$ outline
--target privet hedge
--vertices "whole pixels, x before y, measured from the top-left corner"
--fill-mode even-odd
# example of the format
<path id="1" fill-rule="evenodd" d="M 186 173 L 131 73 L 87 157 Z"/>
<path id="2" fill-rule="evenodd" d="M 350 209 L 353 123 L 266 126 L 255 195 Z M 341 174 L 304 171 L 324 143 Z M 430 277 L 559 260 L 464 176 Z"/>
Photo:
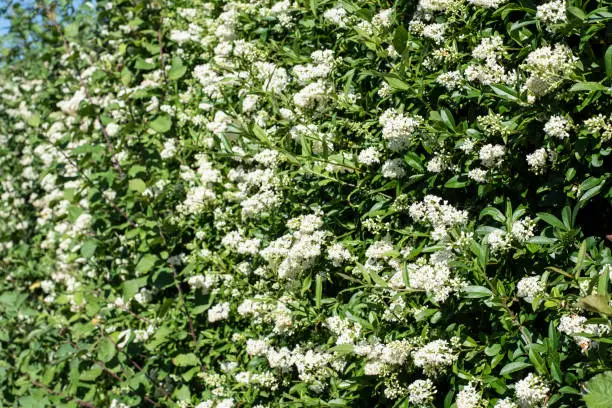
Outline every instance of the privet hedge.
<path id="1" fill-rule="evenodd" d="M 610 2 L 589 0 L 534 2 L 529 0 L 309 1 L 100 0 L 75 7 L 68 1 L 37 0 L 28 6 L 3 6 L 12 28 L 3 41 L 0 83 L 0 226 L 0 405 L 10 407 L 414 407 L 499 408 L 612 406 L 611 305 L 612 173 L 612 62 Z"/>

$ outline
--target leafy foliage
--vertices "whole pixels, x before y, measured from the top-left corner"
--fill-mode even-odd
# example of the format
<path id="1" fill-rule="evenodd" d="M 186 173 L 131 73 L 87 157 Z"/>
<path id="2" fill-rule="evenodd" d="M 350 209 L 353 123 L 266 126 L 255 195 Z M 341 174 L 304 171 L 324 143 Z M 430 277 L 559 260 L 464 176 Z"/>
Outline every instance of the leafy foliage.
<path id="1" fill-rule="evenodd" d="M 67 0 L 38 0 L 29 6 L 11 2 L 0 9 L 11 21 L 0 59 L 0 223 L 0 390 L 0 405 L 20 407 L 275 407 L 279 406 L 480 408 L 610 406 L 612 221 L 612 47 L 608 46 L 612 12 L 607 1 L 447 0 L 396 1 L 178 1 L 100 0 L 75 7 Z"/>

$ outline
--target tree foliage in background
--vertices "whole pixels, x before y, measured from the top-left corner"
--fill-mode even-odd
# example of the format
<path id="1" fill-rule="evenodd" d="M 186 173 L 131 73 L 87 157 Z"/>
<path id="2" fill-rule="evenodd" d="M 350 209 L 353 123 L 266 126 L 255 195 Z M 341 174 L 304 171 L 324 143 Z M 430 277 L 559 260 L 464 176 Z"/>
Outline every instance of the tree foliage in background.
<path id="1" fill-rule="evenodd" d="M 0 66 L 0 271 L 0 405 L 15 407 L 428 407 L 461 408 L 610 407 L 612 403 L 611 324 L 612 158 L 612 10 L 605 0 L 532 0 L 306 1 L 101 0 L 76 7 L 69 1 L 38 0 L 25 5 L 10 1 L 0 9 L 12 23 L 4 38 Z"/>

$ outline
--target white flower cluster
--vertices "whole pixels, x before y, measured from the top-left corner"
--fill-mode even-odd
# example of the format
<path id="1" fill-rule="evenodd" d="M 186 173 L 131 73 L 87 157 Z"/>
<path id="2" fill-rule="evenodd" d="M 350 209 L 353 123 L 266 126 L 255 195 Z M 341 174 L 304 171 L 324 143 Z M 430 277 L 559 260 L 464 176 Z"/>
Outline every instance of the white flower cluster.
<path id="1" fill-rule="evenodd" d="M 596 337 L 606 335 L 610 330 L 607 325 L 599 324 L 587 323 L 587 319 L 586 317 L 573 314 L 569 314 L 561 317 L 558 327 L 559 331 L 571 337 L 579 345 L 583 352 L 585 352 L 596 345 L 597 343 L 591 339 L 579 335 L 579 333 L 584 333 L 592 335 Z"/>
<path id="2" fill-rule="evenodd" d="M 257 71 L 257 78 L 262 82 L 262 86 L 265 91 L 277 93 L 283 93 L 289 82 L 289 76 L 286 69 L 278 66 L 270 62 L 259 61 L 254 64 Z"/>
<path id="3" fill-rule="evenodd" d="M 358 162 L 366 166 L 371 166 L 380 163 L 380 158 L 381 154 L 376 147 L 368 147 L 368 148 L 361 150 L 357 158 Z"/>
<path id="4" fill-rule="evenodd" d="M 601 135 L 601 138 L 605 141 L 612 139 L 612 114 L 607 118 L 602 114 L 597 115 L 584 121 L 584 125 L 589 133 Z"/>
<path id="5" fill-rule="evenodd" d="M 434 398 L 437 391 L 433 383 L 429 378 L 424 380 L 416 380 L 408 386 L 408 401 L 412 404 L 418 407 L 423 406 L 428 406 L 432 404 Z"/>
<path id="6" fill-rule="evenodd" d="M 511 249 L 514 244 L 519 245 L 525 244 L 528 240 L 534 236 L 534 231 L 536 224 L 529 216 L 524 218 L 513 223 L 511 231 L 505 231 L 500 229 L 496 229 L 489 233 L 486 239 L 493 254 L 503 253 Z"/>
<path id="7" fill-rule="evenodd" d="M 541 276 L 537 275 L 539 276 L 534 276 L 522 278 L 517 284 L 517 296 L 523 299 L 528 302 L 533 302 L 534 298 L 541 295 L 545 293 L 545 285 L 541 280 Z"/>
<path id="8" fill-rule="evenodd" d="M 346 9 L 343 8 L 341 4 L 327 10 L 323 14 L 323 18 L 333 24 L 341 28 L 346 28 L 349 20 Z"/>
<path id="9" fill-rule="evenodd" d="M 328 98 L 329 90 L 327 86 L 321 79 L 306 86 L 293 95 L 293 101 L 296 106 L 301 109 L 323 110 L 326 106 Z"/>
<path id="10" fill-rule="evenodd" d="M 501 36 L 497 35 L 483 38 L 478 46 L 472 52 L 472 56 L 478 60 L 485 61 L 482 63 L 472 64 L 466 68 L 465 73 L 466 78 L 471 82 L 479 82 L 484 85 L 489 85 L 499 83 L 505 83 L 509 81 L 510 77 L 501 63 L 503 52 L 503 40 Z"/>
<path id="11" fill-rule="evenodd" d="M 456 0 L 420 0 L 418 4 L 418 8 L 424 11 L 431 12 L 440 11 L 444 11 L 452 7 Z"/>
<path id="12" fill-rule="evenodd" d="M 226 399 L 214 400 L 207 400 L 199 403 L 195 408 L 233 408 L 235 407 L 234 400 L 233 398 L 224 398 Z"/>
<path id="13" fill-rule="evenodd" d="M 366 357 L 367 361 L 364 367 L 365 374 L 374 376 L 383 375 L 396 369 L 404 365 L 414 348 L 413 342 L 409 340 L 396 340 L 386 343 L 382 343 L 377 339 L 373 339 L 368 342 L 364 341 L 354 346 L 354 354 Z"/>
<path id="14" fill-rule="evenodd" d="M 422 202 L 413 203 L 409 209 L 409 214 L 415 221 L 427 224 L 433 227 L 432 238 L 437 241 L 445 240 L 448 236 L 448 230 L 453 227 L 466 224 L 468 215 L 466 210 L 458 210 L 440 197 L 433 195 L 426 195 Z"/>
<path id="15" fill-rule="evenodd" d="M 221 241 L 224 246 L 233 250 L 240 254 L 249 255 L 254 255 L 258 253 L 260 248 L 261 240 L 257 238 L 245 239 L 240 231 L 231 231 Z"/>
<path id="16" fill-rule="evenodd" d="M 483 407 L 484 402 L 481 397 L 481 393 L 477 390 L 474 383 L 470 383 L 464 387 L 457 395 L 455 403 L 456 403 L 456 408 L 479 408 Z"/>
<path id="17" fill-rule="evenodd" d="M 541 148 L 526 156 L 526 160 L 529 166 L 531 171 L 536 174 L 543 174 L 547 167 L 547 163 L 550 159 L 548 150 L 545 148 Z"/>
<path id="18" fill-rule="evenodd" d="M 468 172 L 468 178 L 469 178 L 479 183 L 485 183 L 487 180 L 487 176 L 488 174 L 486 170 L 479 168 L 473 168 L 475 169 L 470 169 Z"/>
<path id="19" fill-rule="evenodd" d="M 227 319 L 229 317 L 230 307 L 229 302 L 222 302 L 224 303 L 217 304 L 211 307 L 208 311 L 208 322 L 215 322 Z"/>
<path id="20" fill-rule="evenodd" d="M 198 154 L 196 163 L 198 167 L 195 172 L 190 168 L 186 166 L 181 166 L 181 178 L 190 184 L 185 201 L 177 206 L 177 211 L 185 215 L 196 214 L 203 210 L 208 204 L 216 199 L 216 195 L 213 190 L 214 184 L 221 181 L 221 175 L 219 171 L 215 169 L 205 154 Z"/>
<path id="21" fill-rule="evenodd" d="M 444 42 L 444 36 L 447 29 L 447 25 L 443 23 L 433 23 L 423 26 L 422 33 L 423 37 L 433 40 L 436 44 L 440 44 Z"/>
<path id="22" fill-rule="evenodd" d="M 531 74 L 526 83 L 527 88 L 536 96 L 542 96 L 548 93 L 554 89 L 575 70 L 578 58 L 574 56 L 570 48 L 563 44 L 557 44 L 553 46 L 545 46 L 532 51 L 527 57 L 520 67 Z"/>
<path id="23" fill-rule="evenodd" d="M 326 327 L 331 331 L 337 336 L 336 341 L 336 345 L 345 344 L 353 344 L 359 339 L 362 328 L 360 324 L 355 322 L 348 321 L 347 319 L 342 319 L 338 316 L 332 316 L 327 318 L 325 322 Z"/>
<path id="24" fill-rule="evenodd" d="M 443 261 L 439 261 L 427 262 L 424 258 L 420 258 L 414 263 L 408 264 L 406 267 L 409 279 L 410 287 L 414 289 L 421 289 L 426 291 L 428 295 L 432 297 L 435 302 L 443 302 L 454 292 L 459 292 L 466 284 L 462 279 L 451 276 L 451 270 L 447 263 Z M 401 278 L 401 273 L 397 275 Z"/>
<path id="25" fill-rule="evenodd" d="M 371 24 L 376 27 L 389 28 L 393 25 L 395 12 L 394 8 L 389 8 L 387 9 L 380 10 L 377 14 L 373 16 Z"/>
<path id="26" fill-rule="evenodd" d="M 300 82 L 305 83 L 320 78 L 326 78 L 332 70 L 335 64 L 335 58 L 332 50 L 320 50 L 312 52 L 311 57 L 313 64 L 299 65 L 293 66 L 293 72 Z"/>
<path id="27" fill-rule="evenodd" d="M 279 278 L 284 279 L 289 279 L 297 277 L 300 273 L 308 269 L 314 265 L 315 261 L 321 254 L 325 239 L 328 235 L 327 231 L 318 230 L 324 224 L 320 213 L 312 214 L 298 217 L 288 221 L 287 228 L 295 230 L 270 243 L 268 247 L 260 251 L 260 255 L 277 271 Z"/>
<path id="28" fill-rule="evenodd" d="M 459 88 L 463 80 L 463 76 L 461 72 L 457 70 L 455 71 L 451 71 L 445 72 L 439 75 L 436 80 L 440 85 L 444 86 L 447 90 L 451 91 Z"/>
<path id="29" fill-rule="evenodd" d="M 272 322 L 272 312 L 274 307 L 265 300 L 264 300 L 260 294 L 254 298 L 250 298 L 246 299 L 238 306 L 237 311 L 240 316 L 249 318 L 254 322 L 258 324 Z"/>
<path id="30" fill-rule="evenodd" d="M 487 144 L 482 146 L 479 152 L 479 157 L 483 166 L 491 168 L 501 166 L 506 151 L 504 146 L 499 144 L 495 145 Z"/>
<path id="31" fill-rule="evenodd" d="M 269 149 L 265 149 L 253 156 L 253 161 L 266 169 L 256 168 L 249 171 L 242 167 L 233 168 L 228 173 L 228 179 L 235 183 L 238 191 L 232 192 L 227 191 L 225 195 L 233 200 L 240 202 L 242 219 L 250 219 L 262 216 L 269 213 L 280 205 L 282 201 L 282 195 L 279 190 L 280 180 L 275 171 L 278 165 L 278 153 Z"/>
<path id="32" fill-rule="evenodd" d="M 168 139 L 165 143 L 164 141 L 163 149 L 160 153 L 161 158 L 164 159 L 169 159 L 175 156 L 177 152 L 176 141 L 173 139 Z"/>
<path id="33" fill-rule="evenodd" d="M 473 49 L 472 56 L 477 59 L 484 60 L 491 60 L 495 61 L 500 58 L 503 50 L 503 38 L 499 35 L 492 35 L 494 36 L 482 38 L 480 43 L 477 47 Z"/>
<path id="34" fill-rule="evenodd" d="M 551 32 L 555 32 L 554 25 L 563 23 L 567 22 L 566 9 L 566 0 L 554 0 L 547 3 L 537 6 L 536 18 L 543 24 L 547 26 L 546 29 Z"/>
<path id="35" fill-rule="evenodd" d="M 513 401 L 509 398 L 505 398 L 497 401 L 494 407 L 495 408 L 519 408 L 519 406 Z"/>
<path id="36" fill-rule="evenodd" d="M 389 149 L 393 151 L 401 151 L 406 149 L 410 144 L 414 135 L 422 121 L 422 120 L 419 116 L 411 117 L 398 112 L 392 108 L 385 111 L 380 117 L 379 122 L 383 127 L 382 132 L 383 138 L 387 140 Z"/>
<path id="37" fill-rule="evenodd" d="M 351 255 L 350 251 L 344 247 L 341 243 L 335 243 L 331 245 L 331 246 L 327 248 L 328 258 L 332 262 L 333 266 L 338 267 L 347 262 L 351 262 L 355 260 L 355 257 Z"/>
<path id="38" fill-rule="evenodd" d="M 294 367 L 297 369 L 298 377 L 303 381 L 309 384 L 309 388 L 314 392 L 319 393 L 323 391 L 326 387 L 325 380 L 337 371 L 341 370 L 345 363 L 339 359 L 336 359 L 333 354 L 327 352 L 310 349 L 305 349 L 301 346 L 296 346 L 292 351 L 285 347 L 278 349 L 270 346 L 266 340 L 255 340 L 249 339 L 247 342 L 247 351 L 250 355 L 263 356 L 267 358 L 270 368 L 277 368 L 284 372 L 288 372 Z"/>
<path id="39" fill-rule="evenodd" d="M 468 0 L 469 3 L 474 5 L 477 6 L 485 8 L 497 8 L 507 0 Z"/>
<path id="40" fill-rule="evenodd" d="M 544 127 L 544 131 L 547 136 L 554 137 L 561 139 L 569 138 L 570 123 L 567 119 L 559 115 L 552 115 L 546 123 Z"/>
<path id="41" fill-rule="evenodd" d="M 413 361 L 416 366 L 422 368 L 425 374 L 430 377 L 434 377 L 444 372 L 457 360 L 458 356 L 453 350 L 448 341 L 440 339 L 430 342 L 415 351 L 412 352 Z"/>
<path id="42" fill-rule="evenodd" d="M 532 408 L 539 407 L 547 399 L 550 389 L 542 379 L 530 372 L 526 377 L 515 384 L 516 397 L 521 407 Z"/>
<path id="43" fill-rule="evenodd" d="M 235 374 L 234 377 L 238 384 L 251 385 L 259 386 L 263 388 L 272 390 L 273 391 L 277 389 L 279 385 L 279 383 L 276 377 L 273 372 L 254 373 L 247 371 L 243 371 Z"/>
<path id="44" fill-rule="evenodd" d="M 406 175 L 406 171 L 403 159 L 396 158 L 398 159 L 391 159 L 386 161 L 383 165 L 381 170 L 383 177 L 393 179 L 398 179 L 402 178 Z"/>

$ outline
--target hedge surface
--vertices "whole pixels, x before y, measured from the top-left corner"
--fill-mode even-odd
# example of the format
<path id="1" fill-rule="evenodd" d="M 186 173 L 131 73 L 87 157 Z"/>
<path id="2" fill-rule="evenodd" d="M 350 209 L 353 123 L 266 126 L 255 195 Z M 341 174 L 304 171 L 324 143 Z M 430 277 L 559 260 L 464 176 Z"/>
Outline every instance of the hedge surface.
<path id="1" fill-rule="evenodd" d="M 10 4 L 0 7 L 12 23 L 4 39 L 0 67 L 0 271 L 0 406 L 23 407 L 410 407 L 503 408 L 612 406 L 611 316 L 612 166 L 612 10 L 608 1 L 555 0 L 547 3 L 527 0 L 307 1 L 100 0 L 75 7 L 69 0 L 38 0 L 29 5 Z"/>

